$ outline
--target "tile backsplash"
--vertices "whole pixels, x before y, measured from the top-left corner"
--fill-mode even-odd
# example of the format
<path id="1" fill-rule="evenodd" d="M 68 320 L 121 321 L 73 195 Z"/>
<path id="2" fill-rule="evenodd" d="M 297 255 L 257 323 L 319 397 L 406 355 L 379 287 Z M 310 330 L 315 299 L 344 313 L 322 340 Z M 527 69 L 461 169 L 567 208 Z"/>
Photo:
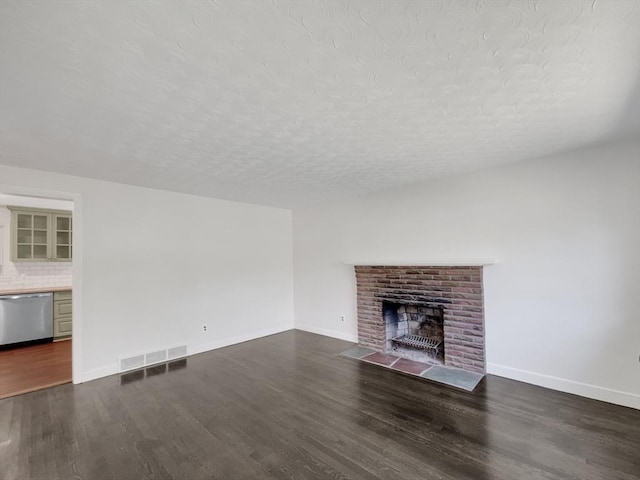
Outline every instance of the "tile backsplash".
<path id="1" fill-rule="evenodd" d="M 72 285 L 72 263 L 66 263 L 43 262 L 29 263 L 13 263 L 5 261 L 0 270 L 0 290 L 9 290 L 52 287 L 64 287 Z"/>

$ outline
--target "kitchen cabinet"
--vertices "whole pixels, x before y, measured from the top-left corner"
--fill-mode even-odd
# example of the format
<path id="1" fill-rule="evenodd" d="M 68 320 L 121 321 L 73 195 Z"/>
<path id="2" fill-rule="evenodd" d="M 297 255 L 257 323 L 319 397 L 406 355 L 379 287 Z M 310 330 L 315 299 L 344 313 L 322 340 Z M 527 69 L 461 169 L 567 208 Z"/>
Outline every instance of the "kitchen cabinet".
<path id="1" fill-rule="evenodd" d="M 62 291 L 54 292 L 53 297 L 53 334 L 54 340 L 70 337 L 72 333 L 72 290 Z"/>
<path id="2" fill-rule="evenodd" d="M 72 260 L 72 212 L 68 211 L 17 207 L 10 206 L 11 214 L 11 257 L 13 262 L 45 262 L 49 261 L 62 262 Z"/>

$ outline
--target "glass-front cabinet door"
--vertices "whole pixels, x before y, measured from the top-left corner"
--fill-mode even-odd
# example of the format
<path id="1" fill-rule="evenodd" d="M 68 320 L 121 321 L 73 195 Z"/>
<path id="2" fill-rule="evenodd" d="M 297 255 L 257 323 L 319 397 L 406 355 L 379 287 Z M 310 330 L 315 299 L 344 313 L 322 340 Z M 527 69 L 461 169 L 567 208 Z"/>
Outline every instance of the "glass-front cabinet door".
<path id="1" fill-rule="evenodd" d="M 72 257 L 72 217 L 69 215 L 61 215 L 57 214 L 53 217 L 55 228 L 55 237 L 54 254 L 56 260 L 70 260 Z"/>
<path id="2" fill-rule="evenodd" d="M 70 261 L 72 257 L 72 217 L 71 212 L 39 209 L 29 209 L 21 207 L 9 207 L 12 213 L 11 234 L 12 238 L 11 247 L 11 253 L 12 261 L 17 262 Z"/>
<path id="3" fill-rule="evenodd" d="M 26 212 L 22 213 L 17 212 L 15 216 L 17 225 L 17 246 L 15 255 L 18 260 L 35 260 L 46 261 L 49 255 L 48 248 L 48 234 L 50 222 L 50 218 L 48 214 L 31 213 Z"/>

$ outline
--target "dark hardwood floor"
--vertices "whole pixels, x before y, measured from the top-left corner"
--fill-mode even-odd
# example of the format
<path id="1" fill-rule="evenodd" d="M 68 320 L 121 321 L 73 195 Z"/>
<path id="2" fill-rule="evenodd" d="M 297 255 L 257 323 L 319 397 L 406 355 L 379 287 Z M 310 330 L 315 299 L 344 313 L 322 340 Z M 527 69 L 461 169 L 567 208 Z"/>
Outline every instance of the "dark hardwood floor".
<path id="1" fill-rule="evenodd" d="M 595 480 L 640 479 L 640 411 L 594 401 L 492 376 L 486 377 L 472 394 L 336 355 L 350 346 L 347 342 L 297 331 L 292 331 L 199 355 L 174 364 L 77 385 L 67 385 L 0 400 L 0 478 L 5 480 L 106 479 L 452 479 L 558 479 Z"/>
<path id="2" fill-rule="evenodd" d="M 67 383 L 72 382 L 72 340 L 64 340 L 57 342 L 53 342 L 10 349 L 0 351 L 0 399 Z"/>

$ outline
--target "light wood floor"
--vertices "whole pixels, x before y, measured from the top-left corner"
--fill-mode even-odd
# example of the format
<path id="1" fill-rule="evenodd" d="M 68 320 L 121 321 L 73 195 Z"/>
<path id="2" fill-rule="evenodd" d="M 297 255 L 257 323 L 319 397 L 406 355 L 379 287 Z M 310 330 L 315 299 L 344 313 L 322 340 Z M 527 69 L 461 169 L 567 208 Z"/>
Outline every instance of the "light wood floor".
<path id="1" fill-rule="evenodd" d="M 634 480 L 640 479 L 640 411 L 574 396 L 489 375 L 470 393 L 338 355 L 353 344 L 300 331 L 291 331 L 190 357 L 186 360 L 76 385 L 70 384 L 0 400 L 0 477 L 4 480 L 169 480 L 271 480 L 275 479 L 318 480 Z"/>
<path id="2" fill-rule="evenodd" d="M 71 340 L 61 341 L 0 351 L 0 399 L 72 382 L 72 363 Z"/>

